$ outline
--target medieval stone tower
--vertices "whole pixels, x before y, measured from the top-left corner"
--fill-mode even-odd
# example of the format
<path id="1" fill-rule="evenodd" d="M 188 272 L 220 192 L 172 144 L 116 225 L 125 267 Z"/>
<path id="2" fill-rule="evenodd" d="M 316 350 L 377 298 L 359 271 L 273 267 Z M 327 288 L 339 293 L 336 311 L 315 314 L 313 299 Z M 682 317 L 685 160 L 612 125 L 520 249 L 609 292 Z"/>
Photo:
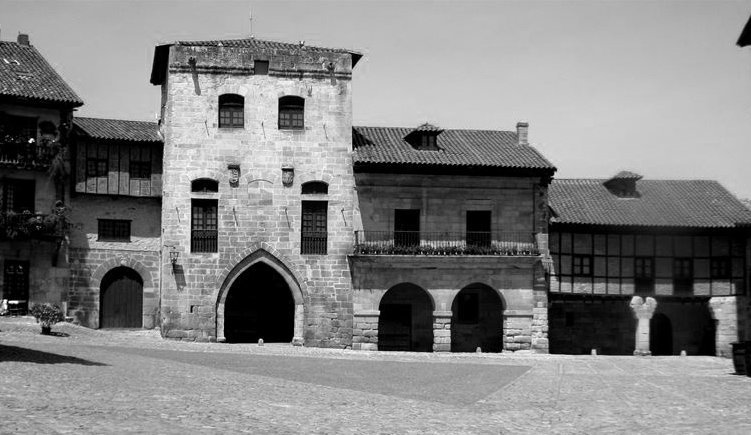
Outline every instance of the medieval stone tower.
<path id="1" fill-rule="evenodd" d="M 164 137 L 163 247 L 162 252 L 161 324 L 163 336 L 193 340 L 292 342 L 305 345 L 343 347 L 352 344 L 352 293 L 347 255 L 353 247 L 354 184 L 352 158 L 351 73 L 361 55 L 347 51 L 250 39 L 176 43 L 156 47 L 151 82 L 162 87 L 161 130 Z"/>

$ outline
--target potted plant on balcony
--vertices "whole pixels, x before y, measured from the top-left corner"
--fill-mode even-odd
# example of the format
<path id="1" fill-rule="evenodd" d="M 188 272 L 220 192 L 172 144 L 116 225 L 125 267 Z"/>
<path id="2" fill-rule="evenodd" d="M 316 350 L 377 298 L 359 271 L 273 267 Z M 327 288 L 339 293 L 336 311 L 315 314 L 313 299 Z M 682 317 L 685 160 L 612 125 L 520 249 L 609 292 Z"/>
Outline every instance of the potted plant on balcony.
<path id="1" fill-rule="evenodd" d="M 30 310 L 30 314 L 35 317 L 37 322 L 41 325 L 41 335 L 50 335 L 52 325 L 53 325 L 64 320 L 64 315 L 60 307 L 56 305 L 48 303 L 42 304 L 33 304 Z"/>

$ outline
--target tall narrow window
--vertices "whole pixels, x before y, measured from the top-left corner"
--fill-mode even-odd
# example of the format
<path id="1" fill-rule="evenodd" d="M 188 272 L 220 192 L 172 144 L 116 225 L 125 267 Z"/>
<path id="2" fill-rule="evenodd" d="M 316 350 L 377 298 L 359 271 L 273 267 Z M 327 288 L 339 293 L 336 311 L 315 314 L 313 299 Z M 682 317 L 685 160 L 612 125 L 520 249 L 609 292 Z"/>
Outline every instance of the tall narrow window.
<path id="1" fill-rule="evenodd" d="M 219 128 L 244 128 L 244 97 L 234 94 L 225 94 L 220 96 L 219 97 Z"/>
<path id="2" fill-rule="evenodd" d="M 304 129 L 304 99 L 296 96 L 284 96 L 279 99 L 279 112 L 278 129 Z"/>
<path id="3" fill-rule="evenodd" d="M 327 253 L 327 201 L 302 201 L 302 223 L 301 246 L 301 254 L 316 254 L 323 255 Z"/>
<path id="4" fill-rule="evenodd" d="M 24 261 L 4 260 L 4 282 L 2 294 L 2 299 L 27 301 L 29 296 L 29 261 Z"/>
<path id="5" fill-rule="evenodd" d="M 25 211 L 29 211 L 33 213 L 35 210 L 35 184 L 34 180 L 26 180 L 6 179 L 0 183 L 2 184 L 0 194 L 0 203 L 2 212 L 10 212 L 21 213 Z"/>
<path id="6" fill-rule="evenodd" d="M 634 260 L 634 275 L 635 293 L 652 293 L 654 290 L 654 259 L 651 257 L 636 257 Z"/>
<path id="7" fill-rule="evenodd" d="M 693 261 L 691 258 L 674 258 L 673 263 L 673 280 L 674 294 L 691 294 L 693 290 L 693 269 L 692 265 Z"/>
<path id="8" fill-rule="evenodd" d="M 148 161 L 130 160 L 129 166 L 130 178 L 133 179 L 151 179 L 151 162 Z"/>
<path id="9" fill-rule="evenodd" d="M 396 209 L 394 216 L 394 240 L 395 246 L 420 246 L 420 209 Z"/>
<path id="10" fill-rule="evenodd" d="M 192 199 L 191 202 L 191 252 L 218 252 L 218 246 L 217 239 L 218 237 L 217 200 Z"/>
<path id="11" fill-rule="evenodd" d="M 466 216 L 466 242 L 468 246 L 490 247 L 491 243 L 491 211 L 467 211 Z"/>

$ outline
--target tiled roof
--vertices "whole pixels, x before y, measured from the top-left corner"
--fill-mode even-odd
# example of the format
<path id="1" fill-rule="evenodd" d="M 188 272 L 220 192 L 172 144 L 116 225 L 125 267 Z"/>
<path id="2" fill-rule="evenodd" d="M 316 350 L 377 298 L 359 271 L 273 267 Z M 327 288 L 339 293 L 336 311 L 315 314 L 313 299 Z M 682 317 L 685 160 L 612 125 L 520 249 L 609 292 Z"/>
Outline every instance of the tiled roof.
<path id="1" fill-rule="evenodd" d="M 142 142 L 163 142 L 158 132 L 158 126 L 156 122 L 135 121 L 108 119 L 76 117 L 74 120 L 74 126 L 90 138 L 106 140 L 116 140 Z"/>
<path id="2" fill-rule="evenodd" d="M 424 123 L 412 131 L 417 132 L 441 132 L 444 131 L 440 128 L 434 125 L 428 123 Z"/>
<path id="3" fill-rule="evenodd" d="M 627 171 L 622 171 L 617 174 L 610 179 L 613 180 L 619 179 L 628 180 L 638 180 L 644 177 L 642 177 L 642 176 L 633 172 Z"/>
<path id="4" fill-rule="evenodd" d="M 527 169 L 543 169 L 554 171 L 555 167 L 530 145 L 517 145 L 517 136 L 515 132 L 482 130 L 445 130 L 437 136 L 437 146 L 440 150 L 417 150 L 403 139 L 415 129 L 409 128 L 377 127 L 353 127 L 354 165 L 401 165 L 504 168 Z"/>
<path id="5" fill-rule="evenodd" d="M 0 95 L 66 105 L 75 106 L 82 106 L 83 102 L 54 69 L 34 47 L 7 41 L 0 41 Z"/>
<path id="6" fill-rule="evenodd" d="M 751 225 L 751 211 L 715 180 L 641 180 L 636 182 L 638 197 L 625 198 L 614 195 L 603 185 L 604 179 L 555 179 L 549 188 L 549 201 L 554 214 L 552 223 L 625 226 L 693 227 L 711 228 L 732 227 L 739 225 Z"/>

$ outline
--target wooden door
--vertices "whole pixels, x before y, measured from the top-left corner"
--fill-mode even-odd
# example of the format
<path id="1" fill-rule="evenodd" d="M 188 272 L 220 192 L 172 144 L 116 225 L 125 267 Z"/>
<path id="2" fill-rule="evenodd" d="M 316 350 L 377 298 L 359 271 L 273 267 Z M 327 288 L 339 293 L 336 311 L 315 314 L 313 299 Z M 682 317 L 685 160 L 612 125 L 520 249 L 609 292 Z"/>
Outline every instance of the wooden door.
<path id="1" fill-rule="evenodd" d="M 139 275 L 133 270 L 123 267 L 111 270 L 102 281 L 100 300 L 100 328 L 142 328 L 143 283 Z"/>

